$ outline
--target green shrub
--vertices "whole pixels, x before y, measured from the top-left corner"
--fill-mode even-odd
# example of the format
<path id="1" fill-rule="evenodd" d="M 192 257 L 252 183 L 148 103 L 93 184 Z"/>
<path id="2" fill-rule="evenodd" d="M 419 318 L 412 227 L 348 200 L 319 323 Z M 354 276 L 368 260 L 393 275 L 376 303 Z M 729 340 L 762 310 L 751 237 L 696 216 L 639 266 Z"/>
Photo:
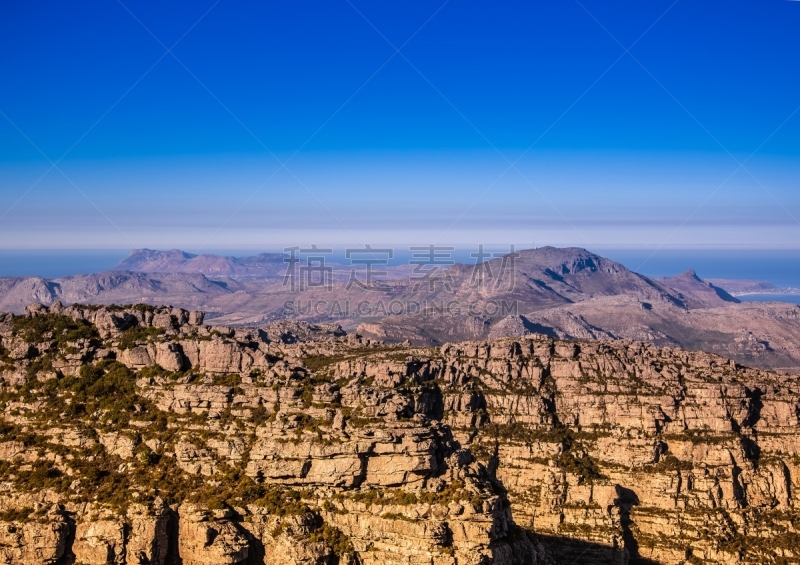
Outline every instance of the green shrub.
<path id="1" fill-rule="evenodd" d="M 692 470 L 693 466 L 692 462 L 679 460 L 678 458 L 673 455 L 666 455 L 665 457 L 661 458 L 659 462 L 653 465 L 646 467 L 647 470 L 654 472 L 664 472 L 686 470 Z"/>
<path id="2" fill-rule="evenodd" d="M 577 431 L 558 423 L 547 429 L 533 427 L 528 424 L 515 422 L 508 424 L 490 424 L 482 428 L 482 432 L 496 440 L 502 439 L 530 443 L 540 442 L 558 444 L 561 448 L 561 452 L 556 460 L 556 464 L 565 471 L 579 476 L 588 482 L 604 477 L 599 467 L 592 457 L 585 452 L 582 441 L 594 441 L 600 437 L 609 436 L 608 432 L 595 430 L 587 431 Z"/>
<path id="3" fill-rule="evenodd" d="M 212 384 L 216 385 L 234 387 L 239 387 L 242 383 L 242 379 L 240 374 L 234 373 L 228 373 L 220 375 L 218 374 L 213 375 L 212 380 Z"/>
<path id="4" fill-rule="evenodd" d="M 269 419 L 270 415 L 269 411 L 263 405 L 259 405 L 255 408 L 250 409 L 250 423 L 257 427 L 262 425 L 266 423 Z"/>
<path id="5" fill-rule="evenodd" d="M 35 380 L 40 373 L 45 372 L 53 371 L 52 358 L 48 353 L 35 359 L 26 369 L 26 373 L 29 379 Z"/>
<path id="6" fill-rule="evenodd" d="M 301 401 L 303 408 L 310 408 L 313 402 L 313 388 L 309 385 L 303 386 L 301 397 Z"/>
<path id="7" fill-rule="evenodd" d="M 10 358 L 6 349 L 0 343 L 0 372 L 4 369 L 13 370 L 14 366 L 14 360 Z"/>
<path id="8" fill-rule="evenodd" d="M 204 505 L 210 508 L 221 508 L 234 505 L 238 506 L 253 505 L 265 508 L 270 515 L 281 516 L 302 514 L 310 511 L 309 507 L 303 502 L 304 492 L 283 487 L 279 485 L 273 485 L 258 483 L 244 473 L 242 469 L 225 464 L 220 464 L 217 473 L 212 477 L 213 483 L 206 480 L 187 495 L 187 501 Z"/>
<path id="9" fill-rule="evenodd" d="M 348 426 L 354 428 L 360 429 L 382 423 L 383 419 L 375 417 L 368 417 L 350 416 L 346 421 Z"/>
<path id="10" fill-rule="evenodd" d="M 556 465 L 565 471 L 583 478 L 586 482 L 590 484 L 596 479 L 605 478 L 596 462 L 590 455 L 583 453 L 577 454 L 570 451 L 564 451 L 556 460 Z"/>
<path id="11" fill-rule="evenodd" d="M 32 463 L 29 469 L 21 469 L 16 471 L 16 483 L 17 487 L 29 492 L 38 492 L 45 489 L 53 490 L 58 493 L 65 493 L 73 479 L 54 466 L 53 462 L 41 459 Z"/>
<path id="12" fill-rule="evenodd" d="M 22 508 L 8 509 L 0 513 L 0 522 L 27 522 L 31 514 L 34 514 L 34 509 L 30 507 L 24 507 Z"/>
<path id="13" fill-rule="evenodd" d="M 16 441 L 21 443 L 26 447 L 42 447 L 46 442 L 46 437 L 31 431 L 29 428 L 24 428 L 20 425 L 2 420 L 0 420 L 0 441 Z"/>
<path id="14" fill-rule="evenodd" d="M 561 425 L 557 425 L 547 428 L 535 427 L 530 424 L 519 422 L 515 422 L 507 424 L 497 424 L 491 423 L 482 428 L 482 433 L 496 439 L 502 439 L 530 443 L 539 442 L 564 444 L 568 446 L 574 444 L 576 432 L 565 426 Z"/>
<path id="15" fill-rule="evenodd" d="M 297 436 L 299 436 L 306 432 L 314 433 L 320 436 L 324 433 L 323 427 L 331 425 L 331 420 L 321 418 L 317 418 L 305 413 L 294 413 L 287 415 L 282 415 L 281 417 L 283 424 L 288 424 L 290 421 L 288 416 L 291 416 L 294 421 L 294 431 Z"/>
<path id="16" fill-rule="evenodd" d="M 344 359 L 340 356 L 311 355 L 303 358 L 302 360 L 305 367 L 311 372 L 317 372 L 328 368 Z"/>
<path id="17" fill-rule="evenodd" d="M 335 556 L 340 557 L 354 554 L 354 549 L 350 538 L 337 528 L 326 523 L 322 527 L 312 532 L 310 536 L 311 543 L 318 542 L 324 542 L 326 546 L 330 549 Z"/>
<path id="18" fill-rule="evenodd" d="M 156 337 L 165 333 L 164 328 L 149 327 L 139 326 L 137 325 L 123 332 L 120 337 L 118 347 L 120 350 L 132 349 L 141 343 L 146 343 L 151 341 Z"/>
<path id="19" fill-rule="evenodd" d="M 354 502 L 362 503 L 368 506 L 376 505 L 395 505 L 404 506 L 416 504 L 436 504 L 445 505 L 455 502 L 463 501 L 473 505 L 483 504 L 483 497 L 467 490 L 463 481 L 454 480 L 439 492 L 428 491 L 410 492 L 397 489 L 371 489 L 357 492 L 347 495 L 343 493 L 337 494 L 334 498 L 341 500 L 348 499 Z"/>
<path id="20" fill-rule="evenodd" d="M 290 489 L 277 485 L 263 485 L 259 484 L 261 496 L 253 501 L 253 504 L 265 508 L 270 514 L 281 516 L 302 514 L 310 511 L 309 507 L 303 502 L 304 494 L 298 490 Z"/>
<path id="21" fill-rule="evenodd" d="M 43 383 L 30 381 L 20 388 L 20 395 L 24 398 L 35 397 L 44 404 L 37 414 L 40 419 L 51 419 L 63 417 L 82 418 L 88 415 L 94 422 L 117 425 L 126 425 L 131 415 L 135 410 L 144 411 L 150 406 L 149 402 L 136 394 L 134 373 L 123 364 L 110 360 L 104 360 L 92 365 L 88 364 L 82 366 L 77 376 L 71 375 L 48 380 Z"/>
<path id="22" fill-rule="evenodd" d="M 399 513 L 392 512 L 382 513 L 381 516 L 382 518 L 390 520 L 398 520 L 412 522 L 417 521 L 404 515 Z"/>
<path id="23" fill-rule="evenodd" d="M 368 506 L 377 504 L 382 505 L 407 505 L 416 504 L 418 501 L 416 493 L 403 491 L 396 489 L 369 489 L 362 491 L 358 491 L 348 495 L 341 493 L 336 495 L 335 498 L 342 500 L 346 498 L 354 502 L 362 503 Z"/>
<path id="24" fill-rule="evenodd" d="M 480 506 L 483 502 L 483 497 L 476 493 L 467 490 L 464 482 L 460 480 L 453 480 L 442 490 L 438 492 L 426 491 L 422 491 L 417 495 L 419 502 L 423 503 L 432 504 L 447 505 L 453 502 L 464 502 L 473 506 Z"/>
<path id="25" fill-rule="evenodd" d="M 692 430 L 684 430 L 682 433 L 664 434 L 663 439 L 668 442 L 673 441 L 688 441 L 695 445 L 717 445 L 739 441 L 739 436 L 734 432 L 719 432 L 708 429 L 694 429 Z"/>
<path id="26" fill-rule="evenodd" d="M 24 316 L 12 316 L 13 335 L 17 336 L 30 343 L 37 343 L 50 340 L 55 341 L 58 347 L 63 347 L 66 343 L 83 339 L 90 340 L 99 340 L 99 333 L 94 325 L 84 320 L 74 320 L 67 316 L 52 314 L 45 314 L 30 317 Z"/>
<path id="27" fill-rule="evenodd" d="M 174 381 L 186 375 L 182 372 L 174 372 L 164 369 L 158 365 L 152 365 L 150 366 L 139 369 L 136 374 L 137 378 L 143 378 L 147 379 L 152 378 L 160 378 L 164 377 Z"/>

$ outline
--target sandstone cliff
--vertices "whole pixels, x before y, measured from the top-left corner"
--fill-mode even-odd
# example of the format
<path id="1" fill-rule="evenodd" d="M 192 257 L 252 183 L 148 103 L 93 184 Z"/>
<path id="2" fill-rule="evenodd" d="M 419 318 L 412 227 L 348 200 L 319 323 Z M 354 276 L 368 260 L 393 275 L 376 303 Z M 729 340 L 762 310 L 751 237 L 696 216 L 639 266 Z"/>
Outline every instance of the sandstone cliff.
<path id="1" fill-rule="evenodd" d="M 662 348 L 634 341 L 576 342 L 535 335 L 423 348 L 386 345 L 343 332 L 338 326 L 283 322 L 255 329 L 205 326 L 203 314 L 169 307 L 65 307 L 57 302 L 50 307 L 30 306 L 24 316 L 0 315 L 0 563 L 166 564 L 351 563 L 373 564 L 800 563 L 796 487 L 800 470 L 800 385 L 796 378 L 743 367 L 716 355 Z"/>

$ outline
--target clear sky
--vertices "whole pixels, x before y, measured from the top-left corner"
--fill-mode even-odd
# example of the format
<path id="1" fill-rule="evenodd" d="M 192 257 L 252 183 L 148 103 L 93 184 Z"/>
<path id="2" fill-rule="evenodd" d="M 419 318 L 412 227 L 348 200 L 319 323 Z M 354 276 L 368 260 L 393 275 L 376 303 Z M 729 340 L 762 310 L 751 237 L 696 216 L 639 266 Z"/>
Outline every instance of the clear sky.
<path id="1" fill-rule="evenodd" d="M 292 243 L 501 243 L 574 244 L 589 247 L 675 246 L 800 247 L 800 1 L 772 0 L 605 2 L 597 0 L 399 2 L 354 0 L 267 2 L 197 0 L 190 2 L 4 0 L 0 12 L 0 248 L 112 247 L 263 248 Z"/>

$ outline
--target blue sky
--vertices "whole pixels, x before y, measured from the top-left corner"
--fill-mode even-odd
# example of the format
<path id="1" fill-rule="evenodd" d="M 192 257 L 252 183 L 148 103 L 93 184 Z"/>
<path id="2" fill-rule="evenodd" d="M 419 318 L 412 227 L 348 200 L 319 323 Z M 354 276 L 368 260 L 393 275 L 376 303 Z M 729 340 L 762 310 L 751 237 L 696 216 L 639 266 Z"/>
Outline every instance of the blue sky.
<path id="1" fill-rule="evenodd" d="M 357 1 L 254 3 L 231 0 L 162 3 L 106 0 L 68 3 L 8 0 L 0 10 L 0 217 L 0 248 L 108 247 L 263 248 L 287 243 L 530 242 L 601 247 L 660 246 L 797 247 L 800 240 L 800 63 L 800 1 L 704 1 L 605 2 L 584 0 L 497 3 L 454 0 L 443 3 Z"/>

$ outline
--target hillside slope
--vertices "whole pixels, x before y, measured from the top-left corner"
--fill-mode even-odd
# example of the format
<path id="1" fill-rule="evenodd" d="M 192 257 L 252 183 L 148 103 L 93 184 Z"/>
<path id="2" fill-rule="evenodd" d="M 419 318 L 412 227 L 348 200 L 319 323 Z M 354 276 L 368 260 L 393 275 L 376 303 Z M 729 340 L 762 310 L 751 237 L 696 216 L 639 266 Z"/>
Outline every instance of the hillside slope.
<path id="1" fill-rule="evenodd" d="M 723 306 L 729 303 L 738 303 L 739 301 L 725 290 L 709 282 L 703 280 L 692 270 L 688 270 L 674 277 L 667 277 L 659 279 L 660 282 L 673 289 L 692 299 L 697 303 L 707 306 Z"/>

